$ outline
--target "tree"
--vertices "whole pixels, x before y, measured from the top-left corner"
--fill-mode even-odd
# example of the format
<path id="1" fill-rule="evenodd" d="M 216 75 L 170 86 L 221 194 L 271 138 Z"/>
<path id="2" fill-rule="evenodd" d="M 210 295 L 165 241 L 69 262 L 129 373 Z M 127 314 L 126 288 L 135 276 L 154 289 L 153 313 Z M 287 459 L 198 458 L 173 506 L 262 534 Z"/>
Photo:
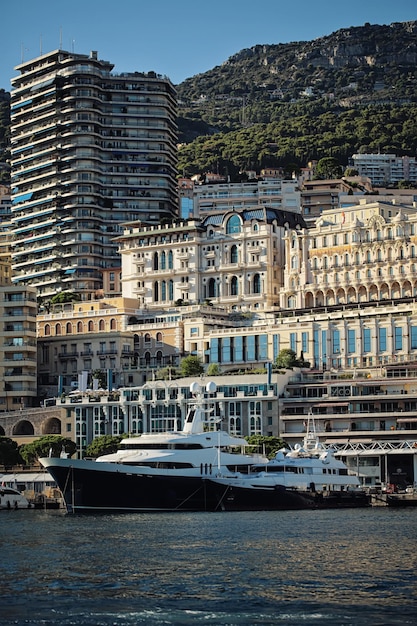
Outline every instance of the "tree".
<path id="1" fill-rule="evenodd" d="M 98 369 L 92 371 L 92 378 L 98 380 L 98 387 L 102 389 L 106 389 L 107 387 L 107 375 L 105 371 Z"/>
<path id="2" fill-rule="evenodd" d="M 207 369 L 207 375 L 212 376 L 222 375 L 221 374 L 221 369 L 218 363 L 210 363 Z"/>
<path id="3" fill-rule="evenodd" d="M 333 157 L 324 157 L 319 160 L 316 167 L 315 172 L 315 176 L 319 179 L 331 179 L 340 178 L 342 174 L 342 169 L 337 159 Z"/>
<path id="4" fill-rule="evenodd" d="M 286 369 L 291 369 L 300 365 L 300 361 L 297 358 L 296 353 L 292 349 L 284 348 L 279 353 L 275 361 L 275 366 L 279 368 Z"/>
<path id="5" fill-rule="evenodd" d="M 18 445 L 15 441 L 5 436 L 0 436 L 0 465 L 6 466 L 10 466 L 15 465 L 22 463 L 22 458 L 19 452 Z"/>
<path id="6" fill-rule="evenodd" d="M 199 357 L 190 355 L 181 360 L 180 365 L 180 369 L 182 376 L 186 377 L 200 375 L 205 371 L 202 365 Z"/>
<path id="7" fill-rule="evenodd" d="M 76 452 L 76 444 L 71 439 L 65 438 L 59 435 L 47 435 L 36 440 L 31 443 L 20 446 L 19 450 L 22 457 L 27 464 L 33 464 L 38 458 L 51 456 L 55 457 L 59 457 L 62 451 L 63 451 L 71 457 Z"/>
<path id="8" fill-rule="evenodd" d="M 87 446 L 86 451 L 86 456 L 97 457 L 102 455 L 107 454 L 115 453 L 119 448 L 119 444 L 123 437 L 121 436 L 102 435 L 96 438 Z"/>
<path id="9" fill-rule="evenodd" d="M 257 435 L 252 435 L 245 438 L 251 446 L 257 447 L 260 453 L 264 453 L 270 459 L 274 457 L 276 452 L 280 449 L 286 446 L 285 441 L 278 437 L 271 436 Z"/>
<path id="10" fill-rule="evenodd" d="M 80 299 L 80 295 L 75 293 L 63 291 L 54 295 L 51 299 L 51 304 L 55 304 L 72 302 L 81 300 Z"/>

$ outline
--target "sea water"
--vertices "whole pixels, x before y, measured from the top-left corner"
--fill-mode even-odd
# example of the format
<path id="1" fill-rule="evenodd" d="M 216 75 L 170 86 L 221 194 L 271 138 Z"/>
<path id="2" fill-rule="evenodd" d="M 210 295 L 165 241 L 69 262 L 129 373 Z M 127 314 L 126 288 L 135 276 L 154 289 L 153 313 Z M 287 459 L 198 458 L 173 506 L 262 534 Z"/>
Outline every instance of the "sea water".
<path id="1" fill-rule="evenodd" d="M 0 625 L 50 626 L 193 625 L 345 625 L 417 625 L 417 509 L 377 509 L 290 511 L 233 513 L 182 513 L 111 515 L 68 515 L 60 511 L 0 511 Z"/>

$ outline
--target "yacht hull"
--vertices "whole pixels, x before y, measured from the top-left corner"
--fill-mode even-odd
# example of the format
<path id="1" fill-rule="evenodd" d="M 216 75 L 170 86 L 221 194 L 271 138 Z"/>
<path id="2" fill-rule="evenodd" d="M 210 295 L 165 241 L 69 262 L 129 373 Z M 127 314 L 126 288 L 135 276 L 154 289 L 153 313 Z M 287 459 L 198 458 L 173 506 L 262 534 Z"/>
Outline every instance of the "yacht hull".
<path id="1" fill-rule="evenodd" d="M 311 492 L 303 492 L 282 487 L 255 489 L 247 489 L 221 484 L 206 476 L 197 476 L 168 475 L 162 472 L 147 472 L 147 468 L 137 466 L 128 468 L 115 464 L 79 460 L 47 458 L 40 461 L 47 468 L 61 490 L 67 512 L 72 513 L 101 512 L 146 512 L 279 510 L 350 507 L 355 506 L 366 506 L 370 501 L 358 493 L 334 492 L 325 496 Z"/>
<path id="2" fill-rule="evenodd" d="M 288 488 L 279 484 L 274 487 L 248 488 L 231 485 L 220 484 L 210 480 L 211 486 L 210 490 L 211 497 L 217 504 L 217 508 L 227 511 L 266 510 L 292 510 L 336 508 L 353 508 L 370 506 L 370 499 L 366 493 L 359 491 L 330 491 L 325 493 Z"/>

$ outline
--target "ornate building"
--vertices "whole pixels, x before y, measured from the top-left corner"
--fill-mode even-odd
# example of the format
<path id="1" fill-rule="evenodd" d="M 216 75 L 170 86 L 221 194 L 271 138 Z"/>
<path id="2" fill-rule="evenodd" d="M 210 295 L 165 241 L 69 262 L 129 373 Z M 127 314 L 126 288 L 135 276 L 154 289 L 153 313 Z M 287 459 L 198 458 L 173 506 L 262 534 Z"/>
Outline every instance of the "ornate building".
<path id="1" fill-rule="evenodd" d="M 384 202 L 368 202 L 364 198 L 358 205 L 324 211 L 313 227 L 307 230 L 288 229 L 285 239 L 286 265 L 285 280 L 280 299 L 281 309 L 309 309 L 340 305 L 368 304 L 414 297 L 417 293 L 417 206 L 401 206 Z"/>
<path id="2" fill-rule="evenodd" d="M 284 252 L 282 240 L 286 230 L 302 231 L 306 227 L 300 213 L 266 208 L 254 208 L 246 210 L 210 214 L 200 220 L 193 220 L 150 227 L 139 224 L 128 224 L 122 237 L 118 238 L 122 260 L 123 292 L 125 296 L 138 299 L 138 308 L 155 309 L 165 309 L 176 304 L 195 304 L 207 301 L 231 309 L 264 311 L 279 307 L 279 291 L 283 284 Z"/>

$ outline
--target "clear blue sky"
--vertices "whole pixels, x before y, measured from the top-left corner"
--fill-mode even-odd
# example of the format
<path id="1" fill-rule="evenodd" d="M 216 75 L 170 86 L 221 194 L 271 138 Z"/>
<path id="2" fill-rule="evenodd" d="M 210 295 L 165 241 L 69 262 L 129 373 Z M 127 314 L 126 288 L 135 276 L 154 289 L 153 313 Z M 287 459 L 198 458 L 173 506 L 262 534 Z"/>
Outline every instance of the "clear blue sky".
<path id="1" fill-rule="evenodd" d="M 99 58 L 115 63 L 114 72 L 153 70 L 168 76 L 174 84 L 221 64 L 238 51 L 259 44 L 276 44 L 294 41 L 306 41 L 330 34 L 341 28 L 362 25 L 367 22 L 374 24 L 387 24 L 417 19 L 417 0 L 292 0 L 209 0 L 205 2 L 194 0 L 6 0 L 1 6 L 2 24 L 0 31 L 0 88 L 10 90 L 10 78 L 16 75 L 13 69 L 19 63 L 59 48 L 84 54 L 97 49 Z"/>

